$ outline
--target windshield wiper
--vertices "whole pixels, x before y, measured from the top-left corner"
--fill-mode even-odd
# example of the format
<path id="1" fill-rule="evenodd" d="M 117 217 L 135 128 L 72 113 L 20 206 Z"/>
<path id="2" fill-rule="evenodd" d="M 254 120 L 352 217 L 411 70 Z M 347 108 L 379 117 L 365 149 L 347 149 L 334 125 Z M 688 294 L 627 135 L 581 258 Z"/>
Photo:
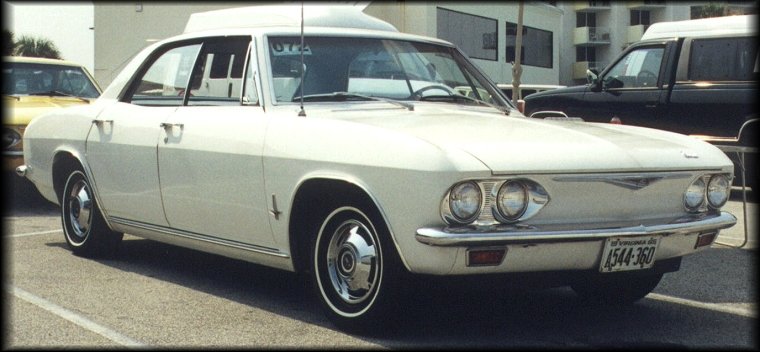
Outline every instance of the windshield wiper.
<path id="1" fill-rule="evenodd" d="M 315 94 L 302 96 L 304 101 L 345 101 L 355 99 L 367 100 L 380 101 L 403 107 L 410 111 L 414 111 L 414 105 L 410 103 L 407 103 L 391 99 L 346 92 L 335 92 L 331 93 Z M 292 101 L 301 101 L 301 96 L 295 96 Z"/>
<path id="2" fill-rule="evenodd" d="M 420 96 L 417 100 L 424 101 L 431 101 L 450 102 L 457 103 L 455 102 L 467 101 L 474 102 L 478 104 L 488 106 L 496 109 L 502 112 L 506 115 L 510 115 L 510 109 L 493 104 L 474 98 L 466 96 L 459 94 L 453 94 L 451 95 L 434 95 Z"/>
<path id="3" fill-rule="evenodd" d="M 91 102 L 87 99 L 77 96 L 60 91 L 56 90 L 49 90 L 51 91 L 37 92 L 30 93 L 27 95 L 34 96 L 59 96 L 75 98 L 88 103 Z"/>

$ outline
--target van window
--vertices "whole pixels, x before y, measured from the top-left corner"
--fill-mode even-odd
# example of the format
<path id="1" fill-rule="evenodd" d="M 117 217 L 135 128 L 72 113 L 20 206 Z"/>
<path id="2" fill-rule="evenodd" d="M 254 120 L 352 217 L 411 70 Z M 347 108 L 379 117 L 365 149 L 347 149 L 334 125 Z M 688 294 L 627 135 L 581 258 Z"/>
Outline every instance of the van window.
<path id="1" fill-rule="evenodd" d="M 695 81 L 747 81 L 757 79 L 757 43 L 754 37 L 741 38 L 696 39 L 692 43 L 691 48 L 688 79 Z"/>

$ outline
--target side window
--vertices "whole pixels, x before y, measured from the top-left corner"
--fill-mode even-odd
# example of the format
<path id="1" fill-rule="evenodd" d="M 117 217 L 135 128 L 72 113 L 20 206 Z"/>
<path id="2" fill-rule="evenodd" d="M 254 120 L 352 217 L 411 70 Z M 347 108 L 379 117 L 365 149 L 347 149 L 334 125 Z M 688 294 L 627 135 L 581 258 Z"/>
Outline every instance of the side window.
<path id="1" fill-rule="evenodd" d="M 202 44 L 194 44 L 170 49 L 157 58 L 137 81 L 138 82 L 131 95 L 127 100 L 136 105 L 157 106 L 177 106 L 182 105 L 185 91 L 192 68 Z"/>
<path id="2" fill-rule="evenodd" d="M 700 39 L 692 41 L 690 57 L 688 79 L 695 81 L 746 81 L 755 80 L 757 76 L 757 43 L 754 37 L 741 38 Z"/>
<path id="3" fill-rule="evenodd" d="M 190 95 L 188 99 L 188 105 L 239 105 L 240 101 L 246 55 L 250 41 L 250 37 L 232 37 L 234 38 L 211 39 L 205 43 L 197 62 L 190 81 Z"/>
<path id="4" fill-rule="evenodd" d="M 651 88 L 657 86 L 658 79 L 664 51 L 664 47 L 648 47 L 632 51 L 619 61 L 609 70 L 604 78 L 604 83 L 606 87 L 613 88 Z"/>

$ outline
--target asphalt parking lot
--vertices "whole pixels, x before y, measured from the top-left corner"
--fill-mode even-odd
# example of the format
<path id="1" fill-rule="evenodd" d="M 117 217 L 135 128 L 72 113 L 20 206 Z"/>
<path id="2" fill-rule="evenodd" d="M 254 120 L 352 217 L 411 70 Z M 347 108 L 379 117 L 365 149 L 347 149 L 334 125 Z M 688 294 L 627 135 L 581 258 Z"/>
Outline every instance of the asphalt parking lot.
<path id="1" fill-rule="evenodd" d="M 87 348 L 135 347 L 246 348 L 548 348 L 757 348 L 757 199 L 751 194 L 747 205 L 749 238 L 745 241 L 742 196 L 736 189 L 725 209 L 739 217 L 739 224 L 722 232 L 717 244 L 702 252 L 685 258 L 679 272 L 667 274 L 655 291 L 634 306 L 623 309 L 589 306 L 579 301 L 569 289 L 503 292 L 484 287 L 460 287 L 434 280 L 408 303 L 407 315 L 395 322 L 400 328 L 370 336 L 349 335 L 336 329 L 327 321 L 296 275 L 226 258 L 172 246 L 127 235 L 118 255 L 109 259 L 86 259 L 72 255 L 65 246 L 57 207 L 35 197 L 14 198 L 3 216 L 4 279 L 4 348 L 82 347 Z"/>

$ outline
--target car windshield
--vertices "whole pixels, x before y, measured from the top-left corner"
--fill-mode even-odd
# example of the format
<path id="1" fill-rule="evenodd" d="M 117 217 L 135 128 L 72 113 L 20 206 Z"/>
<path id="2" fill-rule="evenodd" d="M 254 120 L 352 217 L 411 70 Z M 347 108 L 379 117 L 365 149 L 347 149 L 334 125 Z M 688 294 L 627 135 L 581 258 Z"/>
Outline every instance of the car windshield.
<path id="1" fill-rule="evenodd" d="M 18 96 L 25 95 L 66 96 L 72 96 L 84 98 L 97 98 L 100 94 L 98 90 L 89 77 L 81 68 L 73 66 L 32 63 L 5 62 L 3 68 L 3 83 L 2 94 Z"/>
<path id="2" fill-rule="evenodd" d="M 301 88 L 301 38 L 296 36 L 268 37 L 273 86 L 276 102 L 294 102 L 300 100 L 303 92 L 304 101 L 367 100 L 371 98 L 402 100 L 419 100 L 461 104 L 486 105 L 490 104 L 504 110 L 510 105 L 458 50 L 447 46 L 416 42 L 384 39 L 333 37 L 306 37 L 303 54 L 304 84 Z"/>

